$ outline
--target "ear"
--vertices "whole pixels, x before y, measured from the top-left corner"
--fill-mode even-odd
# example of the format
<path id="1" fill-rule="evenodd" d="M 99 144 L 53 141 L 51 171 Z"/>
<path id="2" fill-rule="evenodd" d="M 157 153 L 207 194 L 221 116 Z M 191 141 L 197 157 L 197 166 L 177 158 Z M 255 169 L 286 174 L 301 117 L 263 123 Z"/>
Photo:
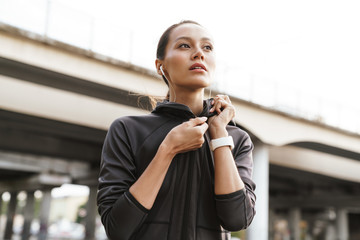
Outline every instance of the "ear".
<path id="1" fill-rule="evenodd" d="M 162 71 L 161 73 L 160 67 L 161 65 L 162 67 L 163 63 L 161 60 L 157 59 L 156 58 L 155 63 L 157 71 L 157 72 L 161 77 L 162 75 Z"/>

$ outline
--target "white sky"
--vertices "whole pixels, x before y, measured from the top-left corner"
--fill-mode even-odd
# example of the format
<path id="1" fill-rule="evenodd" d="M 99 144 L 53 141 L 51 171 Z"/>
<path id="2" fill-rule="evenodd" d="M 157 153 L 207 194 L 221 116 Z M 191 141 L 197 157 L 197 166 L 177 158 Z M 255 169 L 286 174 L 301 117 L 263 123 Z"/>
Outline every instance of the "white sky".
<path id="1" fill-rule="evenodd" d="M 360 81 L 360 2 L 344 0 L 332 1 L 327 0 L 279 1 L 242 1 L 236 0 L 222 1 L 200 0 L 196 1 L 190 0 L 177 1 L 161 0 L 136 0 L 130 1 L 108 0 L 55 0 L 66 5 L 72 6 L 92 15 L 112 20 L 116 24 L 134 30 L 135 35 L 139 37 L 134 44 L 139 44 L 141 56 L 147 55 L 149 59 L 154 58 L 157 40 L 163 31 L 170 25 L 184 19 L 191 19 L 199 22 L 208 29 L 214 36 L 216 43 L 218 61 L 244 69 L 249 73 L 293 86 L 304 88 L 308 91 L 325 94 L 330 98 L 339 99 L 339 92 L 347 93 L 340 97 L 348 101 L 353 101 L 355 95 L 359 95 Z M 146 65 L 152 66 L 153 61 L 147 61 Z"/>

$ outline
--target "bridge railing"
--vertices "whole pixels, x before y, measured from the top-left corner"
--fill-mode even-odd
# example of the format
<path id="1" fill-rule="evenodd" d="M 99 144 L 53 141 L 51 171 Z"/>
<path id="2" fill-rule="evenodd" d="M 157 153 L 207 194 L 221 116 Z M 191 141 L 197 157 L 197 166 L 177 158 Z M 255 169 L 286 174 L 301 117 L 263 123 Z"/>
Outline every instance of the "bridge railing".
<path id="1" fill-rule="evenodd" d="M 153 70 L 154 58 L 151 54 L 144 54 L 144 49 L 155 49 L 157 40 L 148 35 L 145 42 L 142 34 L 132 29 L 123 27 L 109 20 L 97 18 L 91 15 L 50 0 L 0 0 L 0 21 L 10 25 L 60 41 L 117 59 L 148 68 Z M 290 86 L 249 73 L 240 66 L 231 66 L 221 61 L 215 83 L 212 88 L 230 95 L 274 109 L 299 117 L 322 123 L 352 132 L 360 134 L 360 109 L 357 104 L 347 105 L 334 100 L 326 99 L 319 94 L 311 94 L 297 88 Z M 319 93 L 323 90 L 319 89 Z"/>

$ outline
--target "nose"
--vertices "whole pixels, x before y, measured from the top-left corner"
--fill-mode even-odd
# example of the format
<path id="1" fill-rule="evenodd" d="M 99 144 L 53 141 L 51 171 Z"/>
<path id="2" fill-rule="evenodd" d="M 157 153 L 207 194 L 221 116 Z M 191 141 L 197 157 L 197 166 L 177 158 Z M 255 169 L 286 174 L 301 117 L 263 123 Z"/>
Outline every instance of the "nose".
<path id="1" fill-rule="evenodd" d="M 192 55 L 192 58 L 193 60 L 198 59 L 204 60 L 204 54 L 201 48 L 195 48 L 195 50 Z"/>

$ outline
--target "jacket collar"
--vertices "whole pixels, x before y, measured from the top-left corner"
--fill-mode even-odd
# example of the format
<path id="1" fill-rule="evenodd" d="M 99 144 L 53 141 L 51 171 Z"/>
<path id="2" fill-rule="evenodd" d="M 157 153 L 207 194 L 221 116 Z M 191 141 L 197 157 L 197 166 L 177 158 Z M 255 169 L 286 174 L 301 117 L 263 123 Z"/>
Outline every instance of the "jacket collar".
<path id="1" fill-rule="evenodd" d="M 196 117 L 195 115 L 188 106 L 174 102 L 170 102 L 167 100 L 162 101 L 164 102 L 158 102 L 156 108 L 151 112 L 153 113 L 164 114 L 173 116 L 188 120 L 188 119 Z M 210 113 L 211 104 L 212 98 L 208 99 L 203 101 L 203 110 L 200 114 L 199 117 L 200 117 L 204 116 L 209 118 L 210 117 L 214 115 L 214 113 Z"/>

